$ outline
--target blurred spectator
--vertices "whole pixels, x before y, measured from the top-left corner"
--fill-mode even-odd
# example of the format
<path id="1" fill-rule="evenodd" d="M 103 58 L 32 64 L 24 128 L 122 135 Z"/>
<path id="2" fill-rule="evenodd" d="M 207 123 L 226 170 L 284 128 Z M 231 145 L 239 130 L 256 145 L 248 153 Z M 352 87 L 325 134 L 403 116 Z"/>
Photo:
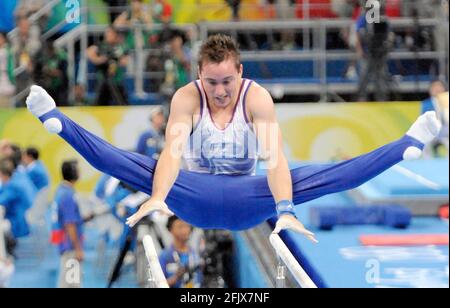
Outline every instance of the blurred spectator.
<path id="1" fill-rule="evenodd" d="M 31 207 L 37 192 L 35 187 L 33 183 L 27 174 L 25 169 L 22 163 L 22 152 L 19 146 L 14 144 L 10 145 L 11 150 L 11 154 L 5 158 L 10 159 L 13 164 L 14 170 L 14 179 L 20 184 L 22 192 L 27 195 L 27 199 L 32 201 L 27 205 L 27 209 Z"/>
<path id="2" fill-rule="evenodd" d="M 439 80 L 436 80 L 431 83 L 429 90 L 429 93 L 430 97 L 422 102 L 421 105 L 421 112 L 422 114 L 428 111 L 435 111 L 436 109 L 435 104 L 436 106 L 436 97 L 440 94 L 446 92 L 446 86 L 443 81 Z"/>
<path id="3" fill-rule="evenodd" d="M 21 18 L 23 17 L 28 18 L 32 15 L 37 12 L 45 6 L 50 0 L 19 0 L 15 10 L 14 14 L 16 18 Z M 51 11 L 43 14 L 38 20 L 38 25 L 41 31 L 45 31 L 47 24 Z"/>
<path id="4" fill-rule="evenodd" d="M 15 62 L 18 67 L 18 73 L 16 77 L 16 93 L 20 93 L 28 88 L 33 82 L 34 64 L 35 58 L 41 48 L 40 33 L 39 27 L 35 25 L 31 25 L 29 20 L 24 17 L 19 17 L 17 21 L 18 31 L 15 35 L 11 37 L 11 44 L 13 52 L 15 58 Z M 24 100 L 21 100 L 15 104 L 19 106 L 24 106 Z"/>
<path id="5" fill-rule="evenodd" d="M 240 7 L 241 3 L 241 0 L 225 0 L 226 4 L 227 3 L 231 10 L 232 14 L 232 20 L 235 21 L 239 21 L 240 17 L 239 16 Z"/>
<path id="6" fill-rule="evenodd" d="M 426 0 L 428 1 L 420 0 L 409 0 L 407 1 L 401 1 L 401 7 L 402 15 L 406 17 L 410 17 L 415 9 L 421 18 L 432 18 L 436 17 L 436 13 L 440 10 L 443 3 L 448 0 Z"/>
<path id="7" fill-rule="evenodd" d="M 14 164 L 11 159 L 7 158 L 0 159 L 0 180 L 1 184 L 0 197 L 0 205 L 4 206 L 5 210 L 5 219 L 9 220 L 11 227 L 11 233 L 15 239 L 29 235 L 29 227 L 25 218 L 25 214 L 32 204 L 32 200 L 28 194 L 24 193 L 21 180 L 18 175 L 14 167 Z"/>
<path id="8" fill-rule="evenodd" d="M 113 22 L 117 19 L 117 17 L 121 15 L 121 12 L 118 10 L 122 7 L 124 7 L 128 5 L 128 0 L 105 0 L 105 1 L 111 9 L 109 12 L 110 16 L 110 21 Z"/>
<path id="9" fill-rule="evenodd" d="M 12 155 L 13 153 L 12 145 L 10 141 L 6 139 L 1 139 L 0 142 L 0 159 L 8 157 Z"/>
<path id="10" fill-rule="evenodd" d="M 386 101 L 388 98 L 388 92 L 390 88 L 389 82 L 388 61 L 388 56 L 392 47 L 393 35 L 390 29 L 390 25 L 386 16 L 382 16 L 379 23 L 368 23 L 366 19 L 366 14 L 364 10 L 357 22 L 357 41 L 356 48 L 359 59 L 360 67 L 360 75 L 357 96 L 357 101 L 367 101 L 368 97 L 368 86 L 373 77 L 376 86 L 375 97 L 375 101 Z"/>
<path id="11" fill-rule="evenodd" d="M 148 34 L 138 26 L 151 26 L 152 22 L 151 15 L 146 5 L 143 4 L 143 0 L 131 0 L 131 7 L 126 11 L 119 15 L 114 21 L 114 27 L 129 27 L 128 34 L 126 38 L 127 48 L 133 49 L 137 46 L 143 47 L 148 40 Z"/>
<path id="12" fill-rule="evenodd" d="M 79 171 L 77 161 L 64 161 L 61 168 L 63 181 L 57 189 L 52 207 L 52 243 L 58 245 L 61 258 L 58 285 L 59 288 L 77 288 L 81 287 L 81 264 L 84 258 L 83 245 L 83 220 L 80 214 L 79 206 L 75 196 L 74 184 L 79 180 Z"/>
<path id="13" fill-rule="evenodd" d="M 131 0 L 131 4 L 130 8 L 126 11 L 120 14 L 114 21 L 114 26 L 117 27 L 123 26 L 127 26 L 131 27 L 137 24 L 151 25 L 152 21 L 150 12 L 145 4 L 143 4 L 143 0 Z"/>
<path id="14" fill-rule="evenodd" d="M 295 18 L 295 14 L 294 1 L 292 0 L 266 0 L 264 5 L 266 6 L 266 10 L 265 17 L 268 19 L 276 19 L 283 20 Z"/>
<path id="15" fill-rule="evenodd" d="M 443 128 L 438 138 L 431 143 L 426 146 L 424 150 L 424 157 L 433 157 L 448 156 L 448 95 L 447 97 L 447 101 L 443 102 L 441 96 L 448 91 L 444 82 L 440 80 L 437 80 L 432 82 L 430 86 L 429 93 L 430 97 L 421 103 L 421 112 L 422 114 L 428 111 L 436 111 L 439 119 L 443 125 Z M 443 148 L 447 148 L 447 153 L 443 154 Z"/>
<path id="16" fill-rule="evenodd" d="M 167 24 L 172 22 L 173 12 L 173 8 L 169 1 L 165 0 L 154 0 L 151 8 L 152 12 L 153 22 L 158 23 L 162 23 Z"/>
<path id="17" fill-rule="evenodd" d="M 185 38 L 184 34 L 180 31 L 173 31 L 169 46 L 170 46 L 170 55 L 168 61 L 173 61 L 169 65 L 166 61 L 166 77 L 170 77 L 166 81 L 173 90 L 172 93 L 189 82 L 190 81 L 191 59 L 190 49 L 185 45 Z M 167 76 L 168 75 L 173 75 L 171 76 Z"/>
<path id="18" fill-rule="evenodd" d="M 281 32 L 281 36 L 280 45 L 281 50 L 297 50 L 300 48 L 299 47 L 296 41 L 296 34 L 294 30 L 284 30 Z"/>
<path id="19" fill-rule="evenodd" d="M 22 161 L 26 169 L 26 172 L 31 180 L 35 186 L 37 191 L 39 191 L 49 185 L 49 179 L 48 172 L 46 168 L 41 160 L 39 160 L 39 151 L 33 147 L 28 147 L 22 156 Z"/>
<path id="20" fill-rule="evenodd" d="M 163 108 L 161 107 L 155 107 L 152 111 L 150 115 L 150 120 L 151 128 L 140 136 L 139 139 L 136 150 L 139 153 L 155 159 L 158 159 L 164 145 L 164 134 L 166 121 Z"/>
<path id="21" fill-rule="evenodd" d="M 96 65 L 98 74 L 98 86 L 96 104 L 99 105 L 128 105 L 128 100 L 126 90 L 124 84 L 126 71 L 126 67 L 128 62 L 128 52 L 121 42 L 119 34 L 114 27 L 108 27 L 105 32 L 104 41 L 100 46 L 93 45 L 88 48 L 87 53 L 89 60 Z"/>
<path id="22" fill-rule="evenodd" d="M 36 192 L 34 185 L 31 180 L 25 172 L 25 168 L 21 165 L 22 153 L 20 147 L 11 143 L 8 139 L 0 140 L 0 159 L 6 159 L 13 164 L 14 177 L 17 182 L 20 182 L 20 186 L 21 186 L 28 199 L 32 201 L 34 199 Z M 27 208 L 31 207 L 31 203 L 29 203 Z"/>
<path id="23" fill-rule="evenodd" d="M 188 245 L 189 240 L 192 232 L 192 226 L 175 216 L 172 216 L 168 219 L 167 226 L 173 237 L 173 245 L 170 247 L 162 251 L 159 258 L 160 263 L 168 283 L 171 288 L 197 288 L 201 286 L 202 281 L 201 260 L 199 254 Z"/>
<path id="24" fill-rule="evenodd" d="M 68 106 L 68 92 L 69 84 L 67 70 L 68 66 L 67 61 L 67 56 L 65 51 L 61 49 L 56 49 L 52 41 L 48 41 L 45 45 L 44 50 L 40 52 L 36 60 L 34 76 L 34 80 L 38 80 L 40 85 L 46 89 L 51 96 L 52 96 L 59 106 Z"/>
<path id="25" fill-rule="evenodd" d="M 353 14 L 355 6 L 358 5 L 358 0 L 331 0 L 331 6 L 333 13 L 337 16 L 341 18 L 351 18 Z"/>
<path id="26" fill-rule="evenodd" d="M 70 103 L 72 104 L 70 105 L 77 106 L 85 106 L 93 104 L 90 101 L 87 97 L 84 85 L 80 84 L 76 84 L 74 90 L 74 101 Z"/>
<path id="27" fill-rule="evenodd" d="M 353 52 L 356 52 L 358 42 L 357 41 L 358 32 L 357 34 L 357 27 L 361 26 L 360 18 L 362 9 L 360 5 L 358 0 L 346 0 L 347 6 L 351 6 L 351 11 L 349 13 L 350 7 L 346 8 L 345 10 L 338 15 L 343 18 L 350 18 L 354 21 L 350 28 L 345 28 L 341 30 L 340 34 L 346 43 L 349 50 Z M 345 72 L 345 77 L 349 79 L 354 79 L 358 77 L 357 70 L 357 59 L 354 58 L 349 60 L 348 66 Z M 336 2 L 345 1 L 343 0 L 337 0 Z M 360 50 L 359 53 L 359 57 L 361 53 Z"/>
<path id="28" fill-rule="evenodd" d="M 6 288 L 15 270 L 14 265 L 12 261 L 8 259 L 4 259 L 0 258 L 0 289 L 2 288 Z"/>
<path id="29" fill-rule="evenodd" d="M 14 59 L 13 54 L 9 45 L 5 34 L 0 32 L 0 107 L 11 107 L 11 100 L 15 92 L 14 79 Z"/>
<path id="30" fill-rule="evenodd" d="M 424 27 L 420 25 L 420 19 L 418 11 L 414 9 L 411 13 L 411 17 L 413 18 L 413 23 L 412 27 L 407 30 L 405 37 L 405 47 L 411 51 L 432 51 L 433 47 L 432 35 L 430 27 Z M 416 64 L 421 60 L 417 59 Z"/>

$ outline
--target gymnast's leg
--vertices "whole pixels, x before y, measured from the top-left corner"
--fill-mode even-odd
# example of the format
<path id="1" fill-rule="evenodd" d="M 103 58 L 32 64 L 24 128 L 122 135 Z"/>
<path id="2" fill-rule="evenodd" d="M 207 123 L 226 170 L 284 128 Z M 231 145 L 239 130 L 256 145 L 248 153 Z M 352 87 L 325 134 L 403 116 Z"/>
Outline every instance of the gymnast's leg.
<path id="1" fill-rule="evenodd" d="M 398 140 L 375 150 L 371 152 L 343 162 L 333 164 L 304 166 L 291 171 L 293 181 L 294 203 L 298 204 L 315 199 L 324 195 L 343 191 L 355 188 L 373 178 L 403 160 L 409 160 L 419 158 L 423 149 L 424 145 L 432 141 L 439 133 L 441 125 L 434 112 L 428 112 L 418 118 L 408 131 L 405 136 Z"/>
<path id="2" fill-rule="evenodd" d="M 27 100 L 27 106 L 31 113 L 40 119 L 46 129 L 53 133 L 57 133 L 66 141 L 94 167 L 99 170 L 129 184 L 137 189 L 151 195 L 153 173 L 156 165 L 155 160 L 139 154 L 125 151 L 117 148 L 84 129 L 67 117 L 57 109 L 54 101 L 46 91 L 40 87 L 32 85 L 30 94 Z"/>

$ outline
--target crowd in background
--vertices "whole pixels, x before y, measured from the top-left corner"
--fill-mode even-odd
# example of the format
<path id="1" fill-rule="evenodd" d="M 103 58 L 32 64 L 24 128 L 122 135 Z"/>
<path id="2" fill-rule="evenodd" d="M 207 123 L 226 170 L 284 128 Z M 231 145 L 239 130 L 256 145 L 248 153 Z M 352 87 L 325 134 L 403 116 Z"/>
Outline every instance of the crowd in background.
<path id="1" fill-rule="evenodd" d="M 177 28 L 173 23 L 174 9 L 169 0 L 157 0 L 147 3 L 141 0 L 114 0 L 106 1 L 110 8 L 110 25 L 104 33 L 102 41 L 92 41 L 87 51 L 90 69 L 96 72 L 95 84 L 91 85 L 79 71 L 73 95 L 69 95 L 67 50 L 56 48 L 52 45 L 58 34 L 46 39 L 42 38 L 49 16 L 45 14 L 35 21 L 29 17 L 45 4 L 45 0 L 35 1 L 20 1 L 15 12 L 17 31 L 8 38 L 5 34 L 0 34 L 0 107 L 11 106 L 13 96 L 17 107 L 23 106 L 29 86 L 34 83 L 44 86 L 57 101 L 59 106 L 74 105 L 130 105 L 130 89 L 126 77 L 131 74 L 130 65 L 138 65 L 135 61 L 133 51 L 138 47 L 146 51 L 144 92 L 157 93 L 169 98 L 178 88 L 191 81 L 191 45 L 192 33 L 187 33 Z M 374 25 L 365 23 L 365 1 L 355 0 L 331 0 L 328 7 L 321 14 L 330 18 L 353 18 L 354 24 L 350 29 L 343 29 L 327 42 L 327 48 L 353 50 L 358 57 L 349 63 L 344 77 L 359 79 L 355 100 L 368 100 L 366 90 L 371 78 L 375 81 L 377 88 L 385 90 L 376 93 L 374 100 L 381 101 L 386 100 L 394 85 L 387 66 L 388 53 L 392 50 L 429 51 L 442 50 L 442 40 L 437 39 L 440 28 L 432 29 L 415 25 L 406 33 L 394 35 L 389 26 L 389 18 L 406 16 L 417 18 L 442 16 L 448 20 L 448 2 L 439 0 L 421 1 L 386 1 L 382 23 Z M 237 35 L 242 50 L 301 50 L 301 32 L 283 30 L 279 33 L 273 32 L 270 36 L 258 34 Z M 264 4 L 267 19 L 301 18 L 304 13 L 301 9 L 302 2 L 289 0 L 268 1 Z M 225 0 L 224 5 L 230 7 L 232 21 L 241 20 L 242 1 Z M 163 25 L 162 29 L 156 30 L 154 25 Z M 429 75 L 438 75 L 435 68 Z M 118 11 L 126 7 L 126 11 Z"/>

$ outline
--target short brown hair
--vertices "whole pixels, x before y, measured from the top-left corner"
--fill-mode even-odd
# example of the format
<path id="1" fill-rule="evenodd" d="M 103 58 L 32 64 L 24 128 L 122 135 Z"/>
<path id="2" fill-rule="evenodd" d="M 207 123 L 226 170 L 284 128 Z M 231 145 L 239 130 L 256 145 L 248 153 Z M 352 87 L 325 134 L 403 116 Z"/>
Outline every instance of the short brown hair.
<path id="1" fill-rule="evenodd" d="M 226 60 L 230 57 L 234 57 L 236 69 L 239 70 L 241 65 L 240 60 L 240 53 L 238 45 L 235 40 L 231 37 L 227 35 L 221 34 L 216 34 L 209 37 L 203 44 L 200 49 L 198 63 L 200 71 L 202 66 L 205 62 L 220 63 Z"/>

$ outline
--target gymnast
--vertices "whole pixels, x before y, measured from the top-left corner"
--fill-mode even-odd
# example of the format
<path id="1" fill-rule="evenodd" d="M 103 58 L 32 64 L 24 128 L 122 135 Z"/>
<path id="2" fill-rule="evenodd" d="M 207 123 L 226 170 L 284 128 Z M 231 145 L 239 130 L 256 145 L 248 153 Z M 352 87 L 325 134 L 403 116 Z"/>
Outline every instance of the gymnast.
<path id="1" fill-rule="evenodd" d="M 237 44 L 229 36 L 217 34 L 209 37 L 203 44 L 199 52 L 198 63 L 199 79 L 179 89 L 173 97 L 166 132 L 166 144 L 158 161 L 139 154 L 120 150 L 82 128 L 59 111 L 53 99 L 40 86 L 32 86 L 27 102 L 27 107 L 42 123 L 49 132 L 59 134 L 95 168 L 118 179 L 151 196 L 136 213 L 128 218 L 127 224 L 132 227 L 142 218 L 154 211 L 160 211 L 169 215 L 174 214 L 192 225 L 207 229 L 245 230 L 253 227 L 272 217 L 278 217 L 274 233 L 287 229 L 301 233 L 315 243 L 314 234 L 305 228 L 295 215 L 294 206 L 329 194 L 355 188 L 403 160 L 419 158 L 425 144 L 431 141 L 439 132 L 441 125 L 433 111 L 419 117 L 402 138 L 364 155 L 338 163 L 307 165 L 291 170 L 282 149 L 283 143 L 275 112 L 274 104 L 269 92 L 256 83 L 242 77 L 243 69 Z M 268 162 L 267 175 L 254 175 L 258 156 Z"/>

